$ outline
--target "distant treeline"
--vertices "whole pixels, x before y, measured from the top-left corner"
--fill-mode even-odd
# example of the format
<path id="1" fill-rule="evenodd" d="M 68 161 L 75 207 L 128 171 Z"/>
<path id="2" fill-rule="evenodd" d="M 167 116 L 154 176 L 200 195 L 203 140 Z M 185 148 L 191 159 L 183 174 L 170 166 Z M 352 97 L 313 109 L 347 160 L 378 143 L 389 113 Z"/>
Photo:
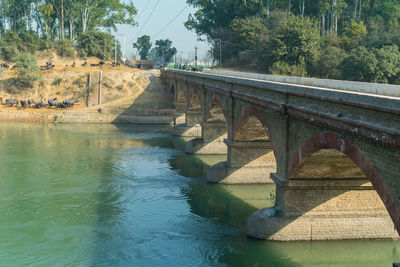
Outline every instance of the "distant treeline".
<path id="1" fill-rule="evenodd" d="M 275 74 L 317 77 L 400 84 L 400 0 L 282 0 L 222 0 L 218 1 L 206 0 L 188 0 L 186 1 L 198 10 L 189 17 L 185 24 L 187 28 L 193 30 L 212 44 L 212 53 L 215 59 L 222 58 L 222 63 L 226 66 L 238 66 L 249 67 Z"/>
<path id="2" fill-rule="evenodd" d="M 113 53 L 114 39 L 112 35 L 100 32 L 98 30 L 115 29 L 117 24 L 125 24 L 136 25 L 134 18 L 136 11 L 132 1 L 114 0 L 0 0 L 0 52 L 2 57 L 7 60 L 10 60 L 20 52 L 33 52 L 39 50 L 55 48 L 60 55 L 67 56 L 71 56 L 75 51 L 73 47 L 77 47 L 81 55 L 96 56 L 104 59 L 110 58 Z"/>

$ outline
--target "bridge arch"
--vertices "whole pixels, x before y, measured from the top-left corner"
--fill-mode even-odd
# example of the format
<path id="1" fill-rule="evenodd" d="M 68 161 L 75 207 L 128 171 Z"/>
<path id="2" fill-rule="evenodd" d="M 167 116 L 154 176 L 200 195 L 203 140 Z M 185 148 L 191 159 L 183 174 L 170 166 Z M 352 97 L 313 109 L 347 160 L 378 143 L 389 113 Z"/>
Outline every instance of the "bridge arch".
<path id="1" fill-rule="evenodd" d="M 174 95 L 175 96 L 176 91 L 175 87 L 176 88 L 175 82 L 173 81 L 171 81 L 170 84 L 169 89 L 170 87 L 170 93 Z"/>
<path id="2" fill-rule="evenodd" d="M 251 106 L 244 109 L 236 123 L 234 128 L 233 135 L 233 139 L 237 141 L 251 141 L 251 138 L 254 138 L 254 140 L 265 141 L 269 140 L 274 148 L 274 144 L 270 129 L 269 123 L 268 122 L 261 110 L 253 106 Z M 251 131 L 248 134 L 247 131 Z"/>
<path id="3" fill-rule="evenodd" d="M 208 101 L 208 105 L 207 103 L 206 107 L 205 122 L 225 122 L 227 125 L 227 120 L 226 107 L 225 107 L 223 102 L 219 96 L 215 94 L 214 93 Z"/>
<path id="4" fill-rule="evenodd" d="M 257 107 L 249 106 L 244 108 L 238 120 L 234 124 L 233 136 L 230 145 L 228 157 L 232 163 L 232 167 L 245 169 L 249 168 L 253 170 L 256 183 L 274 183 L 269 176 L 277 171 L 277 162 L 269 125 L 263 113 Z"/>
<path id="5" fill-rule="evenodd" d="M 182 83 L 179 83 L 177 87 L 178 87 L 178 88 L 176 92 L 176 102 L 179 103 L 186 103 L 186 94 L 184 86 Z"/>
<path id="6" fill-rule="evenodd" d="M 192 89 L 189 95 L 188 106 L 188 110 L 194 110 L 199 111 L 197 110 L 202 110 L 202 101 L 201 96 L 197 89 Z"/>
<path id="7" fill-rule="evenodd" d="M 399 221 L 400 213 L 391 195 L 382 178 L 372 164 L 355 145 L 344 137 L 331 132 L 325 132 L 315 135 L 304 142 L 297 151 L 292 156 L 288 168 L 288 177 L 291 179 L 295 179 L 299 177 L 299 166 L 307 160 L 307 158 L 322 150 L 333 150 L 337 151 L 336 153 L 342 154 L 349 158 L 360 171 L 360 173 L 352 172 L 350 176 L 355 175 L 361 178 L 361 174 L 370 181 L 387 210 L 398 232 L 400 232 Z M 344 176 L 349 176 L 342 173 L 343 178 L 348 178 Z"/>

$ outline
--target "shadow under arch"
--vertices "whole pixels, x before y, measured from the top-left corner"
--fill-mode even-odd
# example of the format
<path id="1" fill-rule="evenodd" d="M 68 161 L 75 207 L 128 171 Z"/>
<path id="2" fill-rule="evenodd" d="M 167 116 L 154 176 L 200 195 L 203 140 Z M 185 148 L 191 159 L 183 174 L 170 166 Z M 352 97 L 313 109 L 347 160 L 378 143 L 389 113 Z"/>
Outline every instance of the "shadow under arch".
<path id="1" fill-rule="evenodd" d="M 393 223 L 386 209 L 390 212 L 388 208 L 384 206 L 385 202 L 378 190 L 382 190 L 382 184 L 378 183 L 378 189 L 375 185 L 377 178 L 381 180 L 377 172 L 356 146 L 341 136 L 327 131 L 307 139 L 292 156 L 288 168 L 288 179 L 281 178 L 276 174 L 270 175 L 276 183 L 276 207 L 259 210 L 248 218 L 248 236 L 271 240 L 287 241 L 300 240 L 369 239 L 399 239 L 398 233 L 394 230 Z M 313 167 L 318 169 L 312 171 Z"/>
<path id="2" fill-rule="evenodd" d="M 226 113 L 223 105 L 219 98 L 214 94 L 207 103 L 203 122 L 201 122 L 201 138 L 197 138 L 192 140 L 186 145 L 185 152 L 191 154 L 214 155 L 227 155 L 227 145 L 223 142 L 228 136 L 228 130 L 226 118 Z"/>
<path id="3" fill-rule="evenodd" d="M 343 137 L 333 133 L 325 132 L 312 137 L 306 141 L 294 155 L 290 162 L 288 169 L 289 178 L 291 177 L 297 165 L 306 157 L 321 149 L 334 149 L 341 152 L 353 161 L 356 166 L 360 169 L 365 176 L 372 184 L 386 208 L 398 232 L 399 232 L 400 228 L 399 224 L 400 212 L 395 203 L 382 179 L 372 164 L 360 151 L 356 146 Z"/>
<path id="4" fill-rule="evenodd" d="M 211 182 L 227 183 L 246 184 L 274 183 L 270 178 L 270 174 L 277 171 L 275 156 L 270 137 L 269 128 L 265 118 L 261 111 L 255 107 L 251 106 L 243 110 L 233 130 L 233 136 L 226 140 L 228 147 L 228 155 L 227 162 L 221 163 L 213 166 L 214 170 L 209 174 L 208 179 Z"/>

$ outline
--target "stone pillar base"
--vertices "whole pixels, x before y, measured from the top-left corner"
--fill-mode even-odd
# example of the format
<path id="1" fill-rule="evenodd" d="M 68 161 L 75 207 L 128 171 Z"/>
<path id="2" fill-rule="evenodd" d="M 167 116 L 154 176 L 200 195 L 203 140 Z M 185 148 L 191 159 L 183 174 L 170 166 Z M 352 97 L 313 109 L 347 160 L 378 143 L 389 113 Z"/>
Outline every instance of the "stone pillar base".
<path id="1" fill-rule="evenodd" d="M 226 155 L 227 153 L 227 146 L 222 140 L 218 140 L 209 142 L 204 142 L 202 138 L 196 138 L 186 143 L 185 152 L 189 154 L 208 155 Z"/>
<path id="2" fill-rule="evenodd" d="M 399 235 L 395 229 L 391 218 L 386 214 L 374 215 L 352 214 L 344 214 L 341 216 L 313 216 L 305 215 L 295 218 L 289 218 L 281 217 L 279 210 L 275 207 L 258 210 L 248 218 L 247 235 L 254 238 L 267 240 L 284 241 L 324 240 L 372 239 L 399 239 Z"/>
<path id="3" fill-rule="evenodd" d="M 270 168 L 261 166 L 257 167 L 253 166 L 245 166 L 238 168 L 233 168 L 228 166 L 228 162 L 221 162 L 209 167 L 207 174 L 207 181 L 212 183 L 233 184 L 264 184 L 275 183 L 269 177 L 269 173 L 271 172 Z"/>
<path id="4" fill-rule="evenodd" d="M 176 136 L 189 137 L 201 137 L 201 127 L 200 125 L 188 126 L 185 124 L 179 124 L 175 126 L 174 126 L 172 130 L 172 135 Z"/>
<path id="5" fill-rule="evenodd" d="M 174 125 L 184 124 L 186 119 L 186 115 L 184 114 L 175 114 Z"/>

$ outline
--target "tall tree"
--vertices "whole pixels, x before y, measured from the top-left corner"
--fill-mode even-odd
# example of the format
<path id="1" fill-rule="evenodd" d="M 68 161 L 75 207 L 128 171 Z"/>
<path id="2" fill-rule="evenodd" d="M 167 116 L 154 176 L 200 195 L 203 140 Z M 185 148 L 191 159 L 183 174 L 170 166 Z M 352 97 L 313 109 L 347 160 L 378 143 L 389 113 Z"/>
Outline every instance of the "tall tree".
<path id="1" fill-rule="evenodd" d="M 133 44 L 133 48 L 136 48 L 139 52 L 139 53 L 141 60 L 147 60 L 148 54 L 150 50 L 152 45 L 150 41 L 150 36 L 146 35 L 143 35 L 137 39 L 137 42 Z"/>

